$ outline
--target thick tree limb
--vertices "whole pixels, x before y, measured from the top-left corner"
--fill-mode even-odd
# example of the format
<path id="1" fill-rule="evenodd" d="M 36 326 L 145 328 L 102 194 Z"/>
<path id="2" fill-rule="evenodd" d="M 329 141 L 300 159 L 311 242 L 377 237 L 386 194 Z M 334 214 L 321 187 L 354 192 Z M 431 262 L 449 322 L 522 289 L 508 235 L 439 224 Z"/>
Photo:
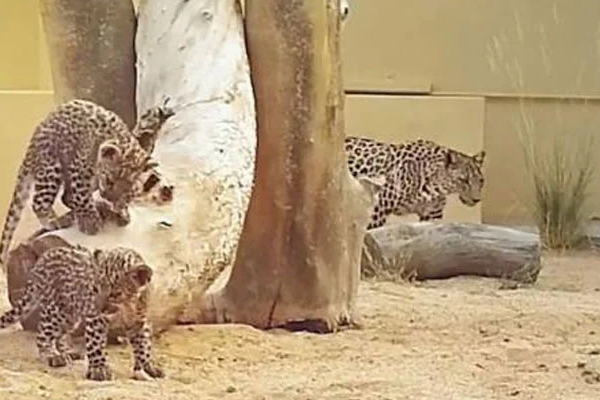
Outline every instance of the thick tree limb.
<path id="1" fill-rule="evenodd" d="M 340 23 L 338 2 L 321 0 L 251 0 L 246 2 L 246 33 L 258 114 L 258 142 L 255 184 L 233 268 L 225 284 L 201 298 L 189 321 L 247 323 L 260 328 L 280 326 L 321 331 L 330 331 L 351 319 L 359 278 L 360 249 L 374 197 L 349 175 L 343 148 L 343 102 L 340 73 L 339 34 Z"/>
<path id="2" fill-rule="evenodd" d="M 130 127 L 134 127 L 136 119 L 135 98 L 135 61 L 134 40 L 136 24 L 132 0 L 92 1 L 65 0 L 40 0 L 39 4 L 48 47 L 56 102 L 62 102 L 75 98 L 82 98 L 94 101 L 119 114 Z"/>
<path id="3" fill-rule="evenodd" d="M 417 222 L 415 223 L 390 224 L 369 231 L 365 237 L 365 245 L 362 258 L 362 277 L 372 277 L 381 273 L 381 269 L 407 277 L 413 276 L 420 280 L 447 278 L 462 275 L 470 275 L 505 278 L 527 283 L 535 282 L 541 266 L 539 237 L 534 234 L 498 226 L 468 223 L 445 223 Z"/>

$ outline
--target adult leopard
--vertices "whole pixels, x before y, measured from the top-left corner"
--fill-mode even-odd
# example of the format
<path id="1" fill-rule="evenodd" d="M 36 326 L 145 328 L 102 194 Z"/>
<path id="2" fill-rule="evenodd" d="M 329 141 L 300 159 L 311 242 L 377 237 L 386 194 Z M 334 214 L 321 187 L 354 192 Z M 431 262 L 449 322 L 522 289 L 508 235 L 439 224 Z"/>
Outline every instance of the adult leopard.
<path id="1" fill-rule="evenodd" d="M 401 215 L 416 213 L 421 221 L 441 219 L 448 195 L 458 193 L 460 201 L 467 206 L 474 206 L 480 202 L 484 179 L 482 168 L 485 157 L 485 150 L 471 156 L 429 140 L 419 139 L 399 144 L 387 143 L 361 137 L 349 136 L 344 140 L 350 173 L 355 177 L 364 176 L 372 177 L 385 176 L 385 183 L 379 195 L 379 199 L 367 229 L 372 229 L 384 225 L 389 215 Z"/>

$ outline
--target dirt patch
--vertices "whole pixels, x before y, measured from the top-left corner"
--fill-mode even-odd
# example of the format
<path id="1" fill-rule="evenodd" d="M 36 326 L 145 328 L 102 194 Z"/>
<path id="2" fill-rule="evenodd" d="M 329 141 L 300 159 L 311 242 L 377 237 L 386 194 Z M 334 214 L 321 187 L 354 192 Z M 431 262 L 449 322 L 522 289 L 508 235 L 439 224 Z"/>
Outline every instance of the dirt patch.
<path id="1" fill-rule="evenodd" d="M 174 328 L 156 342 L 155 353 L 169 375 L 166 380 L 154 382 L 135 382 L 130 379 L 130 354 L 128 346 L 112 346 L 108 349 L 117 380 L 106 383 L 94 383 L 83 380 L 84 362 L 79 362 L 63 370 L 50 370 L 37 362 L 33 336 L 17 328 L 0 333 L 0 398 L 5 399 L 205 399 L 432 399 L 494 399 L 587 400 L 600 398 L 600 259 L 596 254 L 583 253 L 566 256 L 546 256 L 538 282 L 533 287 L 500 291 L 500 282 L 494 279 L 464 278 L 425 282 L 417 285 L 363 282 L 360 288 L 359 305 L 363 329 L 346 331 L 331 335 L 258 331 L 244 326 L 199 326 Z M 9 306 L 3 293 L 3 309 Z"/>

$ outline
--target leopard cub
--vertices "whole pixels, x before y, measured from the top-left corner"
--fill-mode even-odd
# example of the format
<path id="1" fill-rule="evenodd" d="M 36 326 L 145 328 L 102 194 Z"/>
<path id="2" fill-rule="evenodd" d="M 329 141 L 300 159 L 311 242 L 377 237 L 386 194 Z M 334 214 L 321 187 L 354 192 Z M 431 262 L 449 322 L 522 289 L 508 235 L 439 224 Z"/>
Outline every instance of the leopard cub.
<path id="1" fill-rule="evenodd" d="M 10 244 L 24 208 L 33 190 L 32 209 L 43 227 L 49 227 L 57 217 L 52 206 L 62 186 L 62 203 L 72 211 L 80 231 L 93 236 L 101 229 L 102 222 L 93 200 L 93 194 L 97 189 L 99 195 L 111 203 L 121 216 L 124 224 L 128 222 L 127 204 L 131 199 L 131 187 L 142 173 L 156 166 L 150 159 L 149 150 L 152 142 L 146 134 L 148 130 L 138 128 L 134 134 L 117 114 L 91 101 L 77 99 L 61 104 L 36 127 L 19 170 L 12 198 L 7 214 L 0 243 L 0 263 L 5 263 Z"/>
<path id="2" fill-rule="evenodd" d="M 86 378 L 93 380 L 108 380 L 113 378 L 105 352 L 109 325 L 121 309 L 135 307 L 136 313 L 127 315 L 120 325 L 126 326 L 125 333 L 133 349 L 134 361 L 134 379 L 162 378 L 165 373 L 151 361 L 151 326 L 147 319 L 147 302 L 149 286 L 153 272 L 138 252 L 127 248 L 119 247 L 108 250 L 92 250 L 78 245 L 53 248 L 43 253 L 30 270 L 24 293 L 13 308 L 0 316 L 0 330 L 19 321 L 36 307 L 40 306 L 40 318 L 37 329 L 36 344 L 40 355 L 50 367 L 63 367 L 75 359 L 83 358 L 69 346 L 71 334 L 80 323 L 84 324 L 85 351 L 88 362 Z"/>
<path id="3" fill-rule="evenodd" d="M 131 184 L 128 190 L 120 196 L 125 206 L 117 207 L 102 196 L 94 196 L 94 205 L 99 215 L 102 227 L 108 221 L 114 221 L 118 227 L 129 225 L 130 219 L 127 205 L 143 203 L 159 206 L 169 203 L 173 200 L 174 186 L 161 173 L 157 165 L 153 165 L 141 172 Z M 144 112 L 138 120 L 132 132 L 133 135 L 148 154 L 152 153 L 160 130 L 167 120 L 175 114 L 172 108 L 167 105 L 170 98 L 166 98 L 160 106 L 150 108 Z M 70 228 L 77 223 L 77 213 L 73 210 L 69 210 L 64 214 L 57 217 L 40 228 L 29 237 L 32 239 L 53 231 Z"/>

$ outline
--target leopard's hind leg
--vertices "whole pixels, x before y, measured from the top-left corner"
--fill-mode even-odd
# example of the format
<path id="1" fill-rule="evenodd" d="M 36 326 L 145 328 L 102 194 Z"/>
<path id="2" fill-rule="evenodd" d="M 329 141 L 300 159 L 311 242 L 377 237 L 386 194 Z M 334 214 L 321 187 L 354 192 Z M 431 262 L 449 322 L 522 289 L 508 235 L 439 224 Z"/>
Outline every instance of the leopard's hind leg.
<path id="1" fill-rule="evenodd" d="M 86 353 L 88 361 L 88 366 L 86 374 L 87 379 L 98 381 L 103 381 L 112 379 L 112 374 L 108 363 L 105 349 L 108 335 L 108 326 L 109 322 L 107 317 L 101 314 L 93 314 L 85 318 L 85 341 Z"/>
<path id="2" fill-rule="evenodd" d="M 56 343 L 61 339 L 64 334 L 64 318 L 58 306 L 52 301 L 47 304 L 42 305 L 37 330 L 36 343 L 40 357 L 51 367 L 56 368 L 66 366 L 70 361 L 68 357 L 61 353 Z"/>
<path id="3" fill-rule="evenodd" d="M 61 167 L 59 161 L 48 161 L 44 162 L 40 162 L 35 171 L 34 180 L 34 192 L 32 202 L 32 209 L 43 227 L 50 227 L 56 216 L 53 208 L 53 204 L 59 192 L 62 180 Z"/>

